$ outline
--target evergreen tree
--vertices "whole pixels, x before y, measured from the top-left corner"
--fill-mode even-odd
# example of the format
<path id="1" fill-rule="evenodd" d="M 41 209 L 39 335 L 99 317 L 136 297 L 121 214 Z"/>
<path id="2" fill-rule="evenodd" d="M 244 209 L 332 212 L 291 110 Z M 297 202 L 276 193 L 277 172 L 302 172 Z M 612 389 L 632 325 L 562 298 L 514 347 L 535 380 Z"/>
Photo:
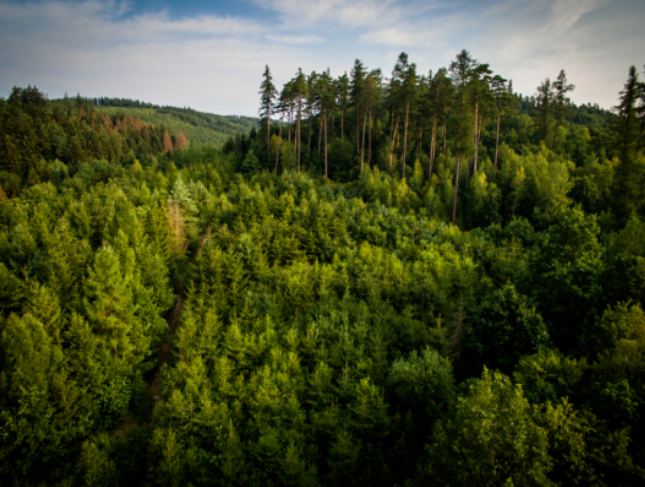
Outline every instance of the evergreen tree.
<path id="1" fill-rule="evenodd" d="M 453 203 L 452 222 L 454 225 L 456 221 L 460 167 L 460 158 L 463 151 L 469 149 L 469 140 L 464 122 L 465 120 L 467 88 L 479 64 L 476 60 L 472 59 L 468 50 L 462 50 L 457 56 L 456 60 L 452 62 L 449 69 L 456 91 L 455 95 L 456 105 L 456 109 L 459 114 L 457 121 L 456 148 L 456 162 Z"/>
<path id="2" fill-rule="evenodd" d="M 274 101 L 277 95 L 277 91 L 273 83 L 273 79 L 270 72 L 268 64 L 263 75 L 263 80 L 260 86 L 261 103 L 260 112 L 260 118 L 266 118 L 266 128 L 267 132 L 266 136 L 267 152 L 267 164 L 270 165 L 270 126 L 271 116 L 273 113 Z"/>
<path id="3" fill-rule="evenodd" d="M 575 85 L 566 83 L 568 83 L 566 76 L 565 71 L 561 70 L 556 81 L 554 82 L 552 87 L 554 91 L 554 112 L 555 124 L 553 144 L 553 149 L 557 149 L 557 138 L 558 128 L 563 122 L 565 118 L 567 110 L 567 106 L 570 102 L 570 99 L 566 96 L 568 92 L 575 90 Z"/>
<path id="4" fill-rule="evenodd" d="M 553 91 L 553 87 L 549 78 L 546 78 L 537 89 L 536 106 L 537 118 L 536 131 L 537 139 L 546 142 L 548 137 L 548 133 L 552 115 L 552 107 L 554 95 Z"/>
<path id="5" fill-rule="evenodd" d="M 350 75 L 350 94 L 352 103 L 351 103 L 354 108 L 355 112 L 354 114 L 356 119 L 356 156 L 360 155 L 360 145 L 361 135 L 360 126 L 361 104 L 362 97 L 365 80 L 367 74 L 367 70 L 363 64 L 359 59 L 356 59 Z"/>

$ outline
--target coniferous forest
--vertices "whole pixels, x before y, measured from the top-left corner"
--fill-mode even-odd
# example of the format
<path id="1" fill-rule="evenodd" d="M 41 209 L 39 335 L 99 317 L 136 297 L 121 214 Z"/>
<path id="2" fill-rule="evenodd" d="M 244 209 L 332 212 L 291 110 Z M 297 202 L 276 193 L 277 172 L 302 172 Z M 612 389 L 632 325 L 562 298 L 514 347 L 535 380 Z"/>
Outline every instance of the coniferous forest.
<path id="1" fill-rule="evenodd" d="M 448 67 L 421 74 L 404 52 L 386 73 L 357 61 L 348 73 L 334 79 L 328 71 L 296 74 L 283 88 L 275 85 L 268 66 L 258 74 L 260 121 L 252 130 L 230 137 L 222 147 L 201 145 L 166 125 L 146 123 L 126 112 L 107 112 L 93 99 L 50 100 L 35 87 L 15 88 L 0 104 L 0 484 L 4 486 L 637 486 L 645 483 L 645 88 L 635 67 L 626 69 L 626 82 L 613 111 L 569 101 L 574 85 L 563 70 L 540 82 L 530 97 L 514 92 L 511 82 L 463 50 Z"/>

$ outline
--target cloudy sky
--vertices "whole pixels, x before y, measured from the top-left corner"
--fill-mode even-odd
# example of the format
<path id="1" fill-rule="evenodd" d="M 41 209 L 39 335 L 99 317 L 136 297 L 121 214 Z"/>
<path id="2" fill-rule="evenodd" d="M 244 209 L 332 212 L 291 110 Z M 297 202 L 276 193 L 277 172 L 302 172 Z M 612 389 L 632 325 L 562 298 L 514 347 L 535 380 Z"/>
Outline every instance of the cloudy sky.
<path id="1" fill-rule="evenodd" d="M 13 86 L 35 85 L 52 98 L 69 95 L 123 97 L 223 114 L 257 115 L 257 92 L 265 64 L 269 65 L 280 87 L 301 67 L 306 73 L 330 68 L 334 77 L 350 70 L 356 57 L 370 68 L 379 67 L 389 76 L 399 53 L 404 50 L 422 73 L 448 65 L 458 51 L 465 48 L 479 61 L 489 63 L 493 71 L 513 80 L 515 90 L 530 96 L 542 79 L 556 77 L 560 69 L 566 69 L 569 80 L 577 86 L 571 97 L 577 103 L 595 102 L 608 109 L 615 104 L 630 65 L 636 65 L 642 73 L 645 62 L 645 0 L 354 0 L 306 0 L 176 1 L 164 0 L 14 1 L 0 0 L 0 96 L 7 96 Z"/>

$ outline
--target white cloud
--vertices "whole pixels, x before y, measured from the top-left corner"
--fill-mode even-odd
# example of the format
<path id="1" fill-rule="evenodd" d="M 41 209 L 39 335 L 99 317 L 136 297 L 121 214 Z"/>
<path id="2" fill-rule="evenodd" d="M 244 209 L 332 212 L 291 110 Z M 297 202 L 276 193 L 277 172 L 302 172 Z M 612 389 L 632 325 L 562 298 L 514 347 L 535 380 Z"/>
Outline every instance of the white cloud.
<path id="1" fill-rule="evenodd" d="M 350 70 L 355 57 L 388 74 L 400 50 L 405 50 L 421 72 L 447 65 L 461 48 L 467 48 L 482 62 L 488 62 L 495 71 L 514 80 L 515 89 L 530 95 L 542 79 L 556 76 L 563 67 L 577 88 L 572 97 L 577 102 L 595 101 L 606 107 L 613 105 L 631 64 L 642 67 L 645 38 L 641 25 L 645 4 L 628 0 L 498 0 L 486 3 L 464 0 L 456 4 L 445 0 L 358 0 L 351 2 L 336 0 L 250 0 L 275 15 L 251 17 L 212 15 L 172 18 L 168 12 L 146 13 L 133 16 L 125 2 L 94 0 L 77 2 L 50 0 L 21 3 L 0 0 L 0 93 L 8 93 L 12 85 L 35 84 L 53 96 L 79 92 L 87 96 L 115 96 L 137 98 L 162 104 L 187 105 L 212 112 L 254 115 L 257 109 L 257 91 L 264 65 L 269 64 L 278 84 L 291 78 L 299 65 L 306 72 L 331 68 L 333 76 Z"/>
<path id="2" fill-rule="evenodd" d="M 275 36 L 267 42 L 267 28 L 255 22 L 240 18 L 206 15 L 182 19 L 171 19 L 166 13 L 141 15 L 124 18 L 122 4 L 94 1 L 75 3 L 58 1 L 20 4 L 0 2 L 0 44 L 5 48 L 0 51 L 0 92 L 7 94 L 12 86 L 34 84 L 53 97 L 80 92 L 83 96 L 117 96 L 180 106 L 190 106 L 211 112 L 255 115 L 257 111 L 257 91 L 264 65 L 268 63 L 275 72 L 291 74 L 302 55 L 294 52 L 302 42 L 317 43 L 323 40 L 317 36 Z"/>
<path id="3" fill-rule="evenodd" d="M 271 41 L 277 43 L 298 45 L 315 44 L 320 44 L 324 42 L 324 38 L 319 36 L 311 35 L 267 35 L 266 38 Z"/>

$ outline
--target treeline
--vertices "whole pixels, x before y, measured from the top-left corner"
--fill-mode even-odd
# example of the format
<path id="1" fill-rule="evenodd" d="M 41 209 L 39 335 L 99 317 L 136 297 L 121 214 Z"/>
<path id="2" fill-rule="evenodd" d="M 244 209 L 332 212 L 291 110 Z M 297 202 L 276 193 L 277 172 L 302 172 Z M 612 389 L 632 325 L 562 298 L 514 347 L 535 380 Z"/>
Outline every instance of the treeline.
<path id="1" fill-rule="evenodd" d="M 14 88 L 8 100 L 0 99 L 0 187 L 5 195 L 11 197 L 19 195 L 22 187 L 45 181 L 60 179 L 69 171 L 76 171 L 84 163 L 99 161 L 120 164 L 131 163 L 147 154 L 157 154 L 188 146 L 189 142 L 184 133 L 171 134 L 163 124 L 155 126 L 143 123 L 140 119 L 121 113 L 109 117 L 93 109 L 93 105 L 78 97 L 73 100 L 66 99 L 52 104 L 36 87 Z"/>
<path id="2" fill-rule="evenodd" d="M 633 69 L 614 116 L 566 102 L 566 81 L 537 109 L 522 109 L 519 96 L 504 88 L 499 113 L 486 101 L 495 77 L 478 64 L 479 78 L 444 74 L 445 115 L 417 116 L 428 88 L 402 55 L 391 79 L 376 84 L 374 71 L 347 79 L 350 88 L 383 90 L 383 97 L 349 96 L 344 103 L 323 94 L 309 112 L 306 97 L 268 108 L 266 95 L 261 129 L 232 137 L 222 148 L 145 146 L 134 157 L 55 164 L 65 170 L 37 172 L 38 180 L 21 166 L 2 166 L 2 178 L 18 178 L 21 189 L 0 201 L 0 479 L 1 485 L 308 485 L 312 486 L 531 485 L 643 485 L 645 476 L 645 356 L 645 222 L 643 211 L 642 85 Z M 35 111 L 29 104 L 38 94 L 26 89 L 0 104 L 2 115 L 12 110 L 35 127 L 46 126 L 56 107 Z M 299 74 L 287 89 L 307 95 L 311 78 Z M 336 84 L 324 71 L 318 88 Z M 261 92 L 272 94 L 267 68 Z M 77 125 L 82 106 L 68 115 Z M 596 116 L 586 125 L 577 113 Z M 41 152 L 48 168 L 53 155 Z"/>
<path id="3" fill-rule="evenodd" d="M 253 151 L 265 167 L 276 171 L 281 167 L 299 169 L 302 163 L 309 169 L 338 181 L 349 181 L 357 177 L 368 165 L 407 179 L 413 174 L 415 161 L 419 161 L 430 184 L 434 175 L 441 178 L 437 163 L 439 156 L 454 157 L 456 169 L 453 175 L 453 224 L 461 213 L 459 192 L 467 192 L 472 178 L 483 168 L 492 164 L 492 174 L 488 174 L 487 183 L 496 184 L 500 145 L 504 144 L 522 155 L 539 152 L 541 145 L 562 159 L 574 162 L 577 168 L 596 162 L 610 162 L 616 157 L 622 168 L 615 174 L 624 180 L 618 186 L 629 190 L 615 194 L 611 209 L 623 224 L 628 214 L 624 207 L 627 199 L 640 200 L 635 165 L 636 147 L 642 147 L 645 140 L 643 107 L 645 96 L 634 67 L 630 72 L 630 78 L 614 113 L 589 105 L 575 106 L 567 96 L 575 86 L 569 83 L 563 69 L 552 83 L 548 78 L 538 86 L 536 95 L 528 97 L 513 92 L 511 81 L 491 72 L 488 64 L 480 63 L 465 50 L 460 52 L 450 66 L 425 75 L 418 72 L 405 53 L 401 54 L 389 78 L 385 78 L 380 69 L 369 70 L 358 59 L 350 73 L 333 79 L 328 71 L 306 75 L 301 70 L 280 90 L 276 89 L 267 65 L 260 89 L 261 101 L 260 114 L 263 119 L 259 141 Z M 623 154 L 619 140 L 625 137 L 632 141 L 623 147 L 633 147 Z"/>
<path id="4" fill-rule="evenodd" d="M 256 123 L 256 119 L 249 117 L 230 115 L 217 115 L 198 111 L 191 108 L 181 108 L 169 106 L 162 106 L 137 100 L 126 99 L 122 98 L 111 98 L 101 97 L 83 100 L 91 100 L 94 106 L 101 107 L 135 108 L 150 109 L 154 110 L 159 114 L 169 114 L 178 119 L 195 126 L 204 126 L 220 132 L 226 135 L 234 135 L 240 132 L 248 132 Z"/>
<path id="5" fill-rule="evenodd" d="M 123 98 L 113 97 L 92 97 L 91 100 L 94 106 L 103 107 L 115 107 L 138 108 L 143 108 L 156 109 L 160 108 L 159 105 L 154 104 L 147 102 L 142 102 L 139 100 L 135 100 Z"/>

